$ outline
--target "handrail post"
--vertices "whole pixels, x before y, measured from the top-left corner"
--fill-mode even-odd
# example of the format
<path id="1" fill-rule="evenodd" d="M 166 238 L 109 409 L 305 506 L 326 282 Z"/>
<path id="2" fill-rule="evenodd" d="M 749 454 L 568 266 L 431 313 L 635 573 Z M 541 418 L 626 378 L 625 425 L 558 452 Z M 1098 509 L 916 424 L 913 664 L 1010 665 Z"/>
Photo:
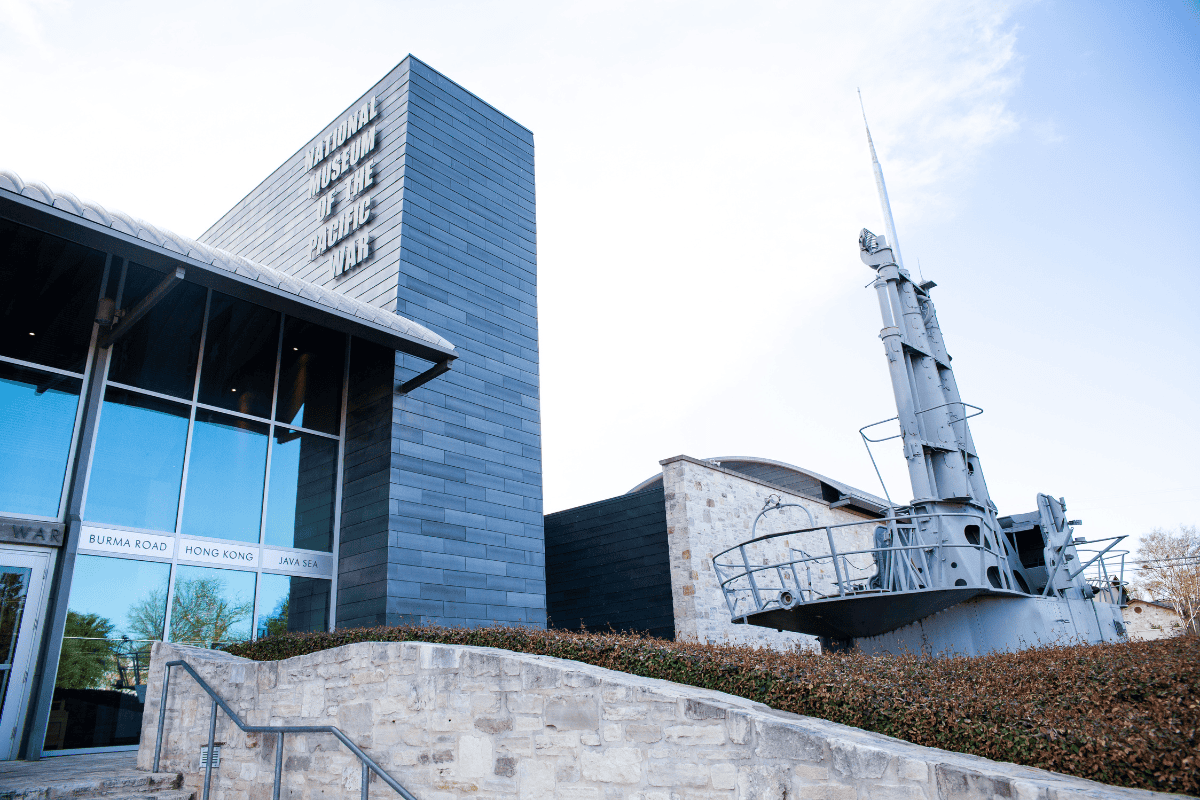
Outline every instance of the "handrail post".
<path id="1" fill-rule="evenodd" d="M 164 669 L 163 685 L 159 700 L 159 716 L 157 732 L 155 752 L 153 766 L 153 772 L 157 773 L 159 770 L 161 749 L 164 730 L 166 704 L 169 686 L 170 672 L 171 668 L 168 664 Z"/>
<path id="2" fill-rule="evenodd" d="M 284 733 L 281 731 L 277 733 L 275 768 L 273 791 L 273 800 L 279 800 L 281 788 L 281 778 L 283 762 L 283 749 Z"/>
<path id="3" fill-rule="evenodd" d="M 362 768 L 361 791 L 361 800 L 368 800 L 369 786 L 369 778 L 370 776 L 369 767 L 366 761 L 362 761 Z"/>
<path id="4" fill-rule="evenodd" d="M 830 549 L 836 577 L 838 583 L 839 595 L 844 596 L 845 592 L 843 581 L 842 570 L 838 563 L 837 554 L 834 544 L 831 528 L 826 526 L 827 539 Z"/>
<path id="5" fill-rule="evenodd" d="M 739 547 L 742 557 L 743 563 L 755 603 L 755 611 L 761 611 L 763 606 L 758 588 L 752 571 L 749 564 L 744 544 Z"/>
<path id="6" fill-rule="evenodd" d="M 215 731 L 217 711 L 217 704 L 215 698 L 211 704 L 211 708 L 209 732 L 209 741 L 207 755 L 205 777 L 205 781 L 202 800 L 209 800 L 210 794 L 211 776 L 214 758 Z"/>

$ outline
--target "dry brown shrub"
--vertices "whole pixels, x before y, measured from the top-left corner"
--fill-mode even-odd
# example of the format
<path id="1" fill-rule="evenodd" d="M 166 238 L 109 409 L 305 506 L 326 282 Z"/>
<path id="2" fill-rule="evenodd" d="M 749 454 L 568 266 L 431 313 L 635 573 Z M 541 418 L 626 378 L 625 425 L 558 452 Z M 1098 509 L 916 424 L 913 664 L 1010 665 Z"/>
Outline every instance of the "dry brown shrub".
<path id="1" fill-rule="evenodd" d="M 784 653 L 748 647 L 671 642 L 638 635 L 582 633 L 514 627 L 465 629 L 430 626 L 401 626 L 286 635 L 229 647 L 231 653 L 257 660 L 276 660 L 348 644 L 367 641 L 415 641 L 482 646 L 569 659 L 619 671 L 727 692 L 784 710 L 850 725 L 919 744 L 1037 767 L 1117 785 L 1196 794 L 1200 789 L 1200 637 L 1178 637 L 1150 642 L 1047 647 L 980 657 L 935 658 L 909 655 L 870 658 L 859 654 Z"/>

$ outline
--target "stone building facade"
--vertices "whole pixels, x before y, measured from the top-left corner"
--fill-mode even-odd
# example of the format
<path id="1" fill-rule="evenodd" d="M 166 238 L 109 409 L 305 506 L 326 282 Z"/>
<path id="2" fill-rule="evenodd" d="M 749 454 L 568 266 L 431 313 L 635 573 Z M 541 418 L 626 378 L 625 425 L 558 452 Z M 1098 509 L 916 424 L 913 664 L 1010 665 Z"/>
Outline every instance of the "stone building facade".
<path id="1" fill-rule="evenodd" d="M 833 532 L 839 552 L 873 547 L 874 520 L 881 515 L 886 501 L 810 471 L 779 462 L 745 457 L 703 460 L 681 455 L 661 461 L 662 473 L 645 481 L 623 496 L 547 515 L 548 615 L 554 627 L 647 631 L 657 636 L 707 643 L 735 643 L 786 649 L 819 647 L 815 636 L 733 623 L 713 562 L 714 556 L 757 535 L 828 525 L 842 525 Z M 791 548 L 818 553 L 827 536 L 823 530 L 772 540 L 767 546 L 774 559 Z M 789 506 L 765 515 L 754 531 L 754 522 L 770 496 Z M 818 568 L 808 579 L 819 581 L 826 577 Z M 759 546 L 759 559 L 769 555 Z"/>
<path id="2" fill-rule="evenodd" d="M 1129 601 L 1127 607 L 1122 611 L 1129 639 L 1136 641 L 1143 641 L 1161 639 L 1183 633 L 1183 624 L 1179 615 L 1167 603 L 1134 599 Z"/>

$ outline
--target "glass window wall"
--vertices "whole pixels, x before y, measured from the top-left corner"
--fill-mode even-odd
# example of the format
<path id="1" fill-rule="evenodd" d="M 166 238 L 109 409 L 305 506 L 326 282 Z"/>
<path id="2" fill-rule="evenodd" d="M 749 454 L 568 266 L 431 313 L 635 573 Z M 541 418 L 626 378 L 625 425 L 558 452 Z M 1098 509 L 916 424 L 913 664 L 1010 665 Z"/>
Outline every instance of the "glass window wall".
<path id="1" fill-rule="evenodd" d="M 265 528 L 264 543 L 273 546 L 332 552 L 338 449 L 336 440 L 276 426 L 272 445 L 269 492 Z"/>
<path id="2" fill-rule="evenodd" d="M 249 640 L 252 632 L 256 575 L 252 572 L 193 566 L 177 566 L 171 606 L 170 639 L 175 642 L 208 648 Z"/>
<path id="3" fill-rule="evenodd" d="M 0 329 L 0 356 L 80 374 L 84 371 L 105 262 L 105 254 L 12 222 L 0 221 Z"/>
<path id="4" fill-rule="evenodd" d="M 329 621 L 331 580 L 268 574 L 264 574 L 259 577 L 258 594 L 258 612 L 257 637 L 261 638 L 291 632 L 323 631 L 328 629 Z"/>
<path id="5" fill-rule="evenodd" d="M 56 518 L 60 516 L 82 384 L 105 267 L 105 254 L 9 221 L 0 221 L 0 463 L 8 467 L 0 483 L 0 513 L 22 517 Z"/>
<path id="6" fill-rule="evenodd" d="M 342 379 L 345 363 L 345 343 L 336 337 L 329 337 L 327 329 L 290 317 L 285 324 L 281 352 L 279 395 L 275 419 L 280 422 L 333 434 L 338 434 L 342 396 Z"/>
<path id="7" fill-rule="evenodd" d="M 200 408 L 197 412 L 193 429 L 182 528 L 183 534 L 246 542 L 259 542 L 265 480 L 269 425 Z"/>
<path id="8" fill-rule="evenodd" d="M 51 719 L 44 746 L 47 751 L 86 749 L 138 744 L 152 642 L 166 640 L 201 647 L 219 647 L 251 638 L 294 632 L 327 630 L 330 622 L 331 580 L 198 566 L 173 565 L 168 561 L 81 554 L 77 556 L 55 686 Z M 0 570 L 0 650 L 15 636 L 29 570 Z"/>
<path id="9" fill-rule="evenodd" d="M 348 336 L 183 281 L 113 344 L 97 388 L 102 395 L 82 517 L 91 525 L 332 553 L 337 531 L 337 498 Z M 189 565 L 178 540 L 173 555 L 77 555 L 46 748 L 58 750 L 137 744 L 150 643 L 163 639 L 209 647 L 287 631 L 326 630 L 330 624 L 333 588 L 331 579 Z M 0 463 L 17 466 L 0 483 L 0 513 L 54 518 L 60 515 L 98 298 L 111 297 L 127 312 L 163 280 L 163 273 L 88 249 L 17 225 L 0 221 L 0 449 Z M 0 650 L 7 623 L 8 578 L 0 574 Z"/>
<path id="10" fill-rule="evenodd" d="M 207 292 L 204 287 L 185 282 L 176 286 L 151 309 L 112 349 L 108 378 L 109 382 L 132 386 L 184 399 L 191 399 L 194 393 L 205 304 Z M 121 308 L 131 309 L 164 279 L 164 274 L 131 263 L 127 270 L 121 301 Z"/>
<path id="11" fill-rule="evenodd" d="M 0 481 L 0 513 L 28 516 L 58 517 L 82 382 L 79 378 L 24 368 L 0 361 L 0 464 L 5 465 L 4 476 Z"/>
<path id="12" fill-rule="evenodd" d="M 177 287 L 113 347 L 84 512 L 89 522 L 231 541 L 332 552 L 347 336 L 185 282 Z M 129 308 L 161 281 L 161 274 L 131 263 L 109 281 L 121 285 L 121 307 Z"/>
<path id="13" fill-rule="evenodd" d="M 162 638 L 168 595 L 170 564 L 81 554 L 77 556 L 54 692 L 51 721 L 44 747 L 48 750 L 76 749 L 138 744 L 151 643 Z"/>
<path id="14" fill-rule="evenodd" d="M 175 530 L 182 478 L 190 408 L 183 404 L 123 389 L 109 387 L 101 411 L 88 488 L 85 519 L 127 527 L 171 532 Z"/>
<path id="15" fill-rule="evenodd" d="M 279 344 L 281 314 L 214 291 L 210 304 L 199 399 L 201 403 L 258 417 L 270 418 Z"/>

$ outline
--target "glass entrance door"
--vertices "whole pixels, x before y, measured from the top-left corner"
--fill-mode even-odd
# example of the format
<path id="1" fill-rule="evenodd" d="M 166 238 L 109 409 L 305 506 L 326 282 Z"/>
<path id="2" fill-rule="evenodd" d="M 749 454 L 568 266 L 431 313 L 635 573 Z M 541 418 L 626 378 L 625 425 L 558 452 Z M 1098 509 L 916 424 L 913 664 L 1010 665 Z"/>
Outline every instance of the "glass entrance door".
<path id="1" fill-rule="evenodd" d="M 31 549 L 0 547 L 0 674 L 0 760 L 10 760 L 16 757 L 29 693 L 29 680 L 42 607 L 42 595 L 49 564 L 49 554 Z"/>

